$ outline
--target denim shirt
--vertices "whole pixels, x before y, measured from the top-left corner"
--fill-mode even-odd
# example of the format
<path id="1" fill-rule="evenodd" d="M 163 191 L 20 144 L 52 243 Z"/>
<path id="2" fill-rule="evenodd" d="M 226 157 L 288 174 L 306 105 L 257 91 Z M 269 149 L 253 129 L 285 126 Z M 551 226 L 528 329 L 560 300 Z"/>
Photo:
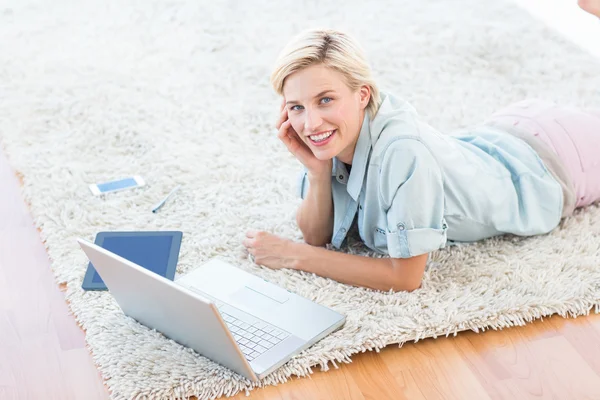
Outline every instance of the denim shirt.
<path id="1" fill-rule="evenodd" d="M 506 233 L 518 235 L 535 235 L 549 232 L 560 223 L 563 202 L 561 186 L 548 171 L 534 150 L 523 141 L 497 128 L 482 126 L 450 134 L 442 134 L 421 120 L 413 107 L 408 103 L 391 95 L 383 94 L 381 105 L 374 119 L 365 116 L 355 149 L 350 174 L 342 162 L 334 157 L 332 171 L 332 190 L 334 213 L 332 245 L 339 249 L 358 212 L 358 230 L 362 240 L 371 249 L 394 258 L 408 258 L 440 249 L 449 242 L 470 242 Z M 309 186 L 307 171 L 302 171 L 298 188 L 300 197 L 304 198 Z"/>

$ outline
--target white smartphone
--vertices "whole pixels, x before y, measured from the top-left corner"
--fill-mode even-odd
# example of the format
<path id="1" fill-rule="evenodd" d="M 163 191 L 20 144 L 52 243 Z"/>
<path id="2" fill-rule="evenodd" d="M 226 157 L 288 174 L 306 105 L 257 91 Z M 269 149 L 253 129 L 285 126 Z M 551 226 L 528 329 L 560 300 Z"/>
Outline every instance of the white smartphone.
<path id="1" fill-rule="evenodd" d="M 144 186 L 145 182 L 142 177 L 138 176 L 134 176 L 121 179 L 102 183 L 88 185 L 91 191 L 96 196 L 107 193 Z"/>

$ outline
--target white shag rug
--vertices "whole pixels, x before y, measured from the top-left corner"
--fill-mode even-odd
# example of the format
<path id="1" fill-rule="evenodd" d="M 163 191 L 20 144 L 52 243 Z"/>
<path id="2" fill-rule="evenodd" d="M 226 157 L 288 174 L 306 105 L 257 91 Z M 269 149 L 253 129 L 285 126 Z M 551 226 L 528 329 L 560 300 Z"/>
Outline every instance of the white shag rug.
<path id="1" fill-rule="evenodd" d="M 108 293 L 84 293 L 80 287 L 87 263 L 74 238 L 93 239 L 98 230 L 183 230 L 184 236 L 178 272 L 182 274 L 212 257 L 218 257 L 347 315 L 346 325 L 262 381 L 260 385 L 280 383 L 295 375 L 307 375 L 313 366 L 330 367 L 362 351 L 470 329 L 504 328 L 552 314 L 581 315 L 600 304 L 600 208 L 593 206 L 567 220 L 550 235 L 528 239 L 502 238 L 434 253 L 421 289 L 413 293 L 388 294 L 355 288 L 304 273 L 270 270 L 251 265 L 240 243 L 247 228 L 263 229 L 300 241 L 293 217 L 300 200 L 294 196 L 299 165 L 277 140 L 274 127 L 279 101 L 269 86 L 268 77 L 277 53 L 293 34 L 308 27 L 323 26 L 343 29 L 360 38 L 383 89 L 405 97 L 435 126 L 444 131 L 476 123 L 500 107 L 529 96 L 583 106 L 600 106 L 600 63 L 531 18 L 511 3 L 500 1 L 459 0 L 366 2 L 353 0 L 312 1 L 91 1 L 85 2 L 24 0 L 0 5 L 0 138 L 13 167 L 25 177 L 23 191 L 49 253 L 57 280 L 68 284 L 67 298 L 76 317 L 85 330 L 90 351 L 114 399 L 183 398 L 193 395 L 205 400 L 254 388 L 248 381 L 125 317 Z M 94 198 L 87 189 L 87 184 L 135 174 L 142 175 L 149 184 L 142 189 Z M 183 187 L 157 215 L 150 212 L 151 206 L 177 184 Z M 360 245 L 352 245 L 344 251 L 368 254 Z"/>

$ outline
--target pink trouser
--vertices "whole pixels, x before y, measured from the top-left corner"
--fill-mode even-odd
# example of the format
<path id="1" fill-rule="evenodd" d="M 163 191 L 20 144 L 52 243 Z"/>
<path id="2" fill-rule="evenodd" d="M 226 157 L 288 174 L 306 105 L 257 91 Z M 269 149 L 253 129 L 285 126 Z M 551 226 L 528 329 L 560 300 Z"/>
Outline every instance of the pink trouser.
<path id="1" fill-rule="evenodd" d="M 489 119 L 494 121 L 519 127 L 521 131 L 530 133 L 547 144 L 562 161 L 574 185 L 574 189 L 577 197 L 576 207 L 585 206 L 600 200 L 600 110 L 585 111 L 574 108 L 559 106 L 553 103 L 535 99 L 521 101 L 511 105 L 493 114 Z"/>

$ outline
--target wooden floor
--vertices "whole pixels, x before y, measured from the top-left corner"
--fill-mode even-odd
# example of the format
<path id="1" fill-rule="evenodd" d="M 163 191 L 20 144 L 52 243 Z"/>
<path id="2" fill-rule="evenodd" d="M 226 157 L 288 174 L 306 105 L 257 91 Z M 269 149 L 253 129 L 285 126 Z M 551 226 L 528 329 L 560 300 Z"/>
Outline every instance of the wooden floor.
<path id="1" fill-rule="evenodd" d="M 317 372 L 310 378 L 295 379 L 283 385 L 253 391 L 249 399 L 462 399 L 600 399 L 600 315 L 568 319 L 554 317 L 522 327 L 477 334 L 470 332 L 454 337 L 405 344 L 401 349 L 392 345 L 379 353 L 371 352 L 354 356 L 353 363 L 325 373 Z M 107 399 L 108 392 L 84 344 L 84 334 L 70 314 L 62 293 L 53 280 L 47 255 L 20 194 L 18 180 L 0 151 L 0 399 Z M 235 399 L 247 399 L 242 392 Z"/>

